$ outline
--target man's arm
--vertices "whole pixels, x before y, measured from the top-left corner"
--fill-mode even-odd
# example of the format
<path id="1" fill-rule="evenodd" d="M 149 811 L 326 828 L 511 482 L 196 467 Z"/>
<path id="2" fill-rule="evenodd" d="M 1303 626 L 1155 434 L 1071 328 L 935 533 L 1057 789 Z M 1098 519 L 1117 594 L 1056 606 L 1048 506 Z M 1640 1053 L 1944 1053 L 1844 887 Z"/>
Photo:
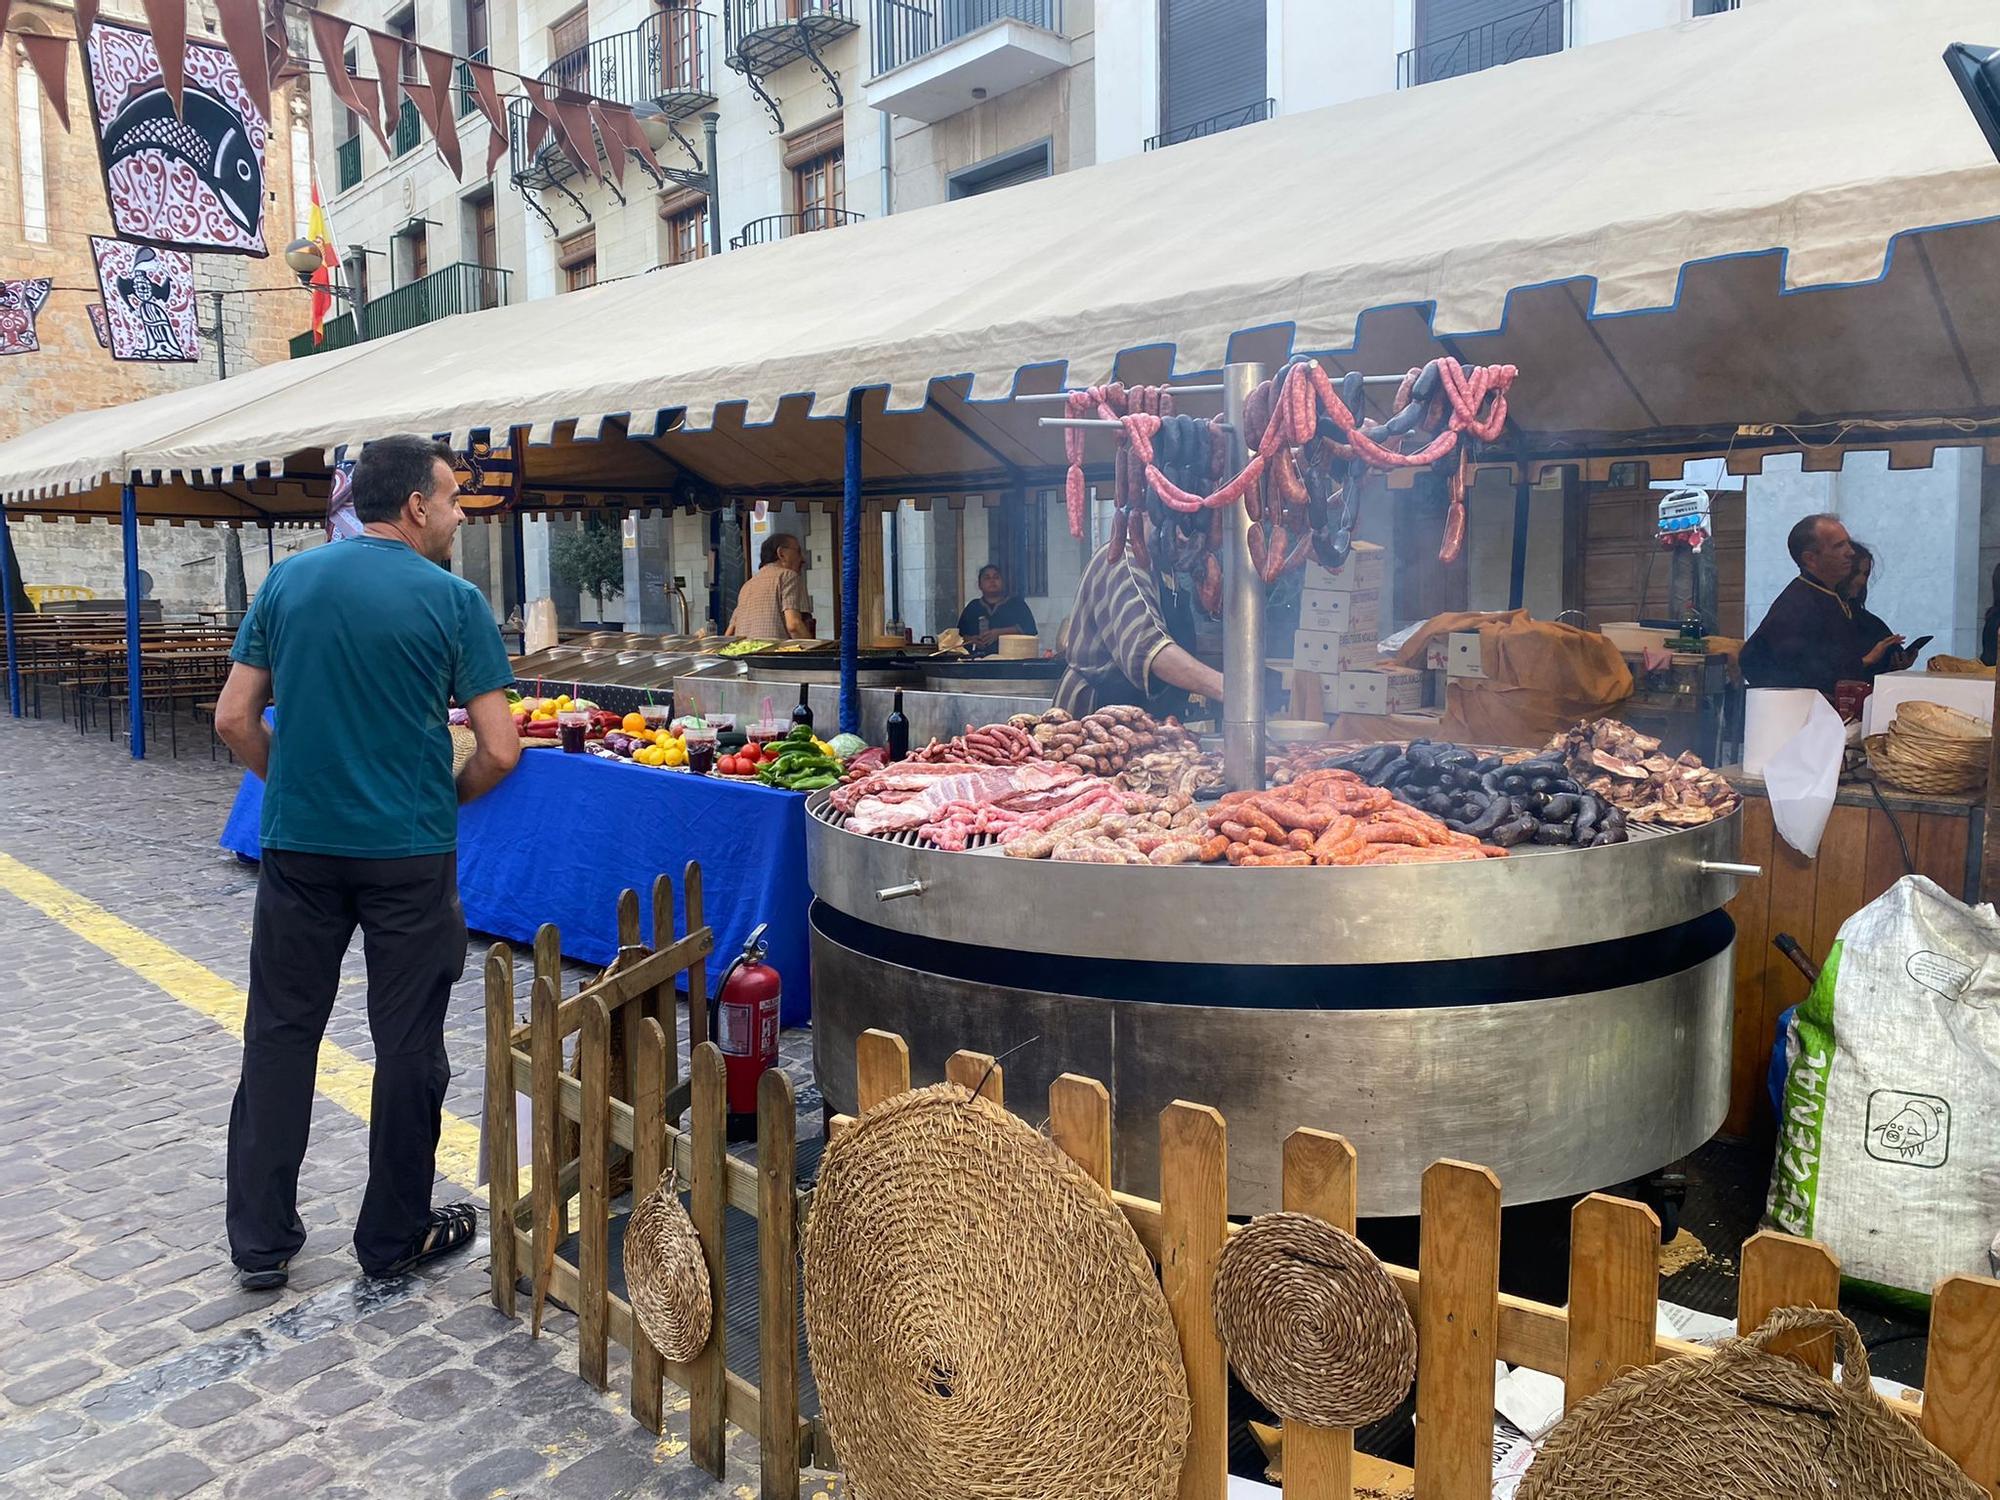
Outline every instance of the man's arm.
<path id="1" fill-rule="evenodd" d="M 457 796 L 461 805 L 477 798 L 495 786 L 516 768 L 521 754 L 520 735 L 514 724 L 504 690 L 494 690 L 475 697 L 465 706 L 475 741 L 475 751 L 457 777 Z"/>
<path id="2" fill-rule="evenodd" d="M 1150 664 L 1150 672 L 1152 676 L 1173 686 L 1219 703 L 1223 700 L 1224 687 L 1222 675 L 1176 644 L 1169 642 L 1159 651 Z"/>
<path id="3" fill-rule="evenodd" d="M 272 676 L 268 669 L 250 666 L 239 661 L 234 663 L 217 700 L 213 721 L 215 731 L 239 761 L 260 778 L 267 778 L 271 743 L 271 733 L 263 718 L 263 711 L 270 702 Z"/>
<path id="4" fill-rule="evenodd" d="M 795 609 L 787 608 L 784 612 L 787 633 L 790 638 L 801 639 L 809 637 L 812 633 L 809 625 L 803 613 Z"/>

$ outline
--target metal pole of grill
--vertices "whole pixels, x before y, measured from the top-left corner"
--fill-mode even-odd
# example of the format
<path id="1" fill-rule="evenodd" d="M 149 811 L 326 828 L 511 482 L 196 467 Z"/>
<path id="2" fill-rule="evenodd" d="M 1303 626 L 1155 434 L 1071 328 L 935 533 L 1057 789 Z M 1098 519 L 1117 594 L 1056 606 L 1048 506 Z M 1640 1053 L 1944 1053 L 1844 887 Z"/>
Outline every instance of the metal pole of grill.
<path id="1" fill-rule="evenodd" d="M 1223 724 L 1225 777 L 1232 790 L 1263 789 L 1265 773 L 1264 662 L 1263 633 L 1266 589 L 1249 557 L 1248 538 L 1251 524 L 1246 506 L 1241 501 L 1229 507 L 1225 529 L 1224 582 L 1224 693 Z M 1236 474 L 1247 464 L 1249 455 L 1243 433 L 1245 404 L 1252 390 L 1266 378 L 1265 366 L 1256 363 L 1228 364 L 1223 373 L 1224 417 L 1229 429 L 1229 459 L 1224 469 Z"/>

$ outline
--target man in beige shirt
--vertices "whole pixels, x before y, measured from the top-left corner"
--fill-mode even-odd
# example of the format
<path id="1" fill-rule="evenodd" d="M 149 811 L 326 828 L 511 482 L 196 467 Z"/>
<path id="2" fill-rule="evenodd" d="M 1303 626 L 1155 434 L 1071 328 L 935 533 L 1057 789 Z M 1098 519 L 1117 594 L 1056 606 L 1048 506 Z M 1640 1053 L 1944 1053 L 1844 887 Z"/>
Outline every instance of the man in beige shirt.
<path id="1" fill-rule="evenodd" d="M 747 639 L 782 640 L 812 636 L 805 612 L 807 602 L 803 578 L 806 557 L 798 536 L 775 532 L 761 543 L 758 572 L 742 586 L 726 635 Z"/>

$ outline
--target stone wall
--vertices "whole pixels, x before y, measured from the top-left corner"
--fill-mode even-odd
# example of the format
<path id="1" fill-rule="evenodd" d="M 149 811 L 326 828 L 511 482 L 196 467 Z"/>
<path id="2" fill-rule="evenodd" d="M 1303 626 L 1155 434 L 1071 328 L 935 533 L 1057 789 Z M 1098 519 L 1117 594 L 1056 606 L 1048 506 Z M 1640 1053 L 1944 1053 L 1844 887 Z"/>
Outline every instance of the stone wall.
<path id="1" fill-rule="evenodd" d="M 116 599 L 124 596 L 122 536 L 117 522 L 100 520 L 19 520 L 11 523 L 11 534 L 25 585 L 81 585 L 100 598 Z M 158 599 L 169 616 L 223 608 L 224 527 L 178 526 L 156 521 L 140 527 L 139 566 L 150 578 L 149 590 L 142 580 L 142 596 Z M 279 528 L 269 531 L 246 527 L 239 530 L 247 589 L 254 594 L 268 571 L 273 555 L 277 561 L 323 541 L 323 530 L 315 526 Z"/>
<path id="2" fill-rule="evenodd" d="M 40 88 L 17 42 L 6 47 L 0 83 L 0 261 L 9 277 L 50 276 L 56 289 L 37 320 L 41 352 L 0 361 L 0 438 L 10 437 L 72 412 L 119 404 L 217 378 L 215 339 L 203 337 L 201 359 L 189 364 L 116 363 L 97 343 L 85 309 L 99 299 L 88 236 L 112 233 L 78 49 L 72 47 L 68 91 L 72 130 L 65 133 L 46 97 L 41 98 L 41 140 L 47 239 L 30 240 L 24 226 L 20 107 L 22 80 L 40 96 Z M 265 236 L 273 253 L 265 259 L 220 255 L 197 256 L 198 317 L 212 328 L 217 307 L 208 290 L 258 293 L 223 297 L 221 318 L 227 366 L 232 373 L 288 356 L 288 336 L 307 327 L 307 299 L 278 253 L 296 235 L 291 140 L 296 84 L 273 94 L 274 127 L 266 156 Z M 70 8 L 23 0 L 12 9 L 12 29 L 72 35 Z M 127 1 L 103 6 L 105 19 L 144 21 L 138 6 Z M 190 10 L 190 36 L 214 34 L 213 22 L 198 4 Z M 305 101 L 301 93 L 296 105 L 301 123 Z"/>

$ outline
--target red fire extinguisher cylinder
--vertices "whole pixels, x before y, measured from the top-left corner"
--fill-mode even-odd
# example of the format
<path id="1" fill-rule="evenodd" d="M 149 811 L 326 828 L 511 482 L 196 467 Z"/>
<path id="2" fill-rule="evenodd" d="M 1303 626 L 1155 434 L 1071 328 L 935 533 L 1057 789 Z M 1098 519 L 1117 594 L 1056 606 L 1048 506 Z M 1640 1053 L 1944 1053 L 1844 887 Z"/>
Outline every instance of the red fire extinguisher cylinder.
<path id="1" fill-rule="evenodd" d="M 764 1072 L 776 1064 L 781 1006 L 781 977 L 776 969 L 764 963 L 766 926 L 761 924 L 749 934 L 743 950 L 725 974 L 716 994 L 714 1034 L 725 1063 L 728 1137 L 732 1141 L 755 1137 L 758 1085 Z"/>

